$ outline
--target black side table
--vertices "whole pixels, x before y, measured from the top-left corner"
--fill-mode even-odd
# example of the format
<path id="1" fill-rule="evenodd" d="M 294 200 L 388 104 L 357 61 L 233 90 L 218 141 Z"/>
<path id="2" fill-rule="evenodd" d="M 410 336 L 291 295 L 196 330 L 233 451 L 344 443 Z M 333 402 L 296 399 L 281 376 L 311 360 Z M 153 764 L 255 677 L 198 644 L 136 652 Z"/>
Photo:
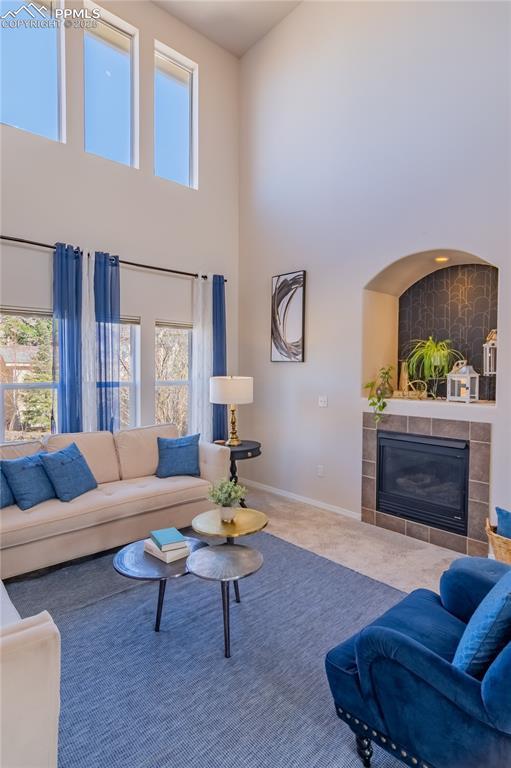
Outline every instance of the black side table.
<path id="1" fill-rule="evenodd" d="M 256 441 L 248 441 L 244 440 L 237 446 L 227 446 L 230 450 L 230 480 L 234 480 L 235 484 L 238 482 L 237 465 L 237 461 L 256 457 L 261 455 L 261 443 Z M 246 508 L 246 504 L 243 498 L 240 502 L 241 507 Z"/>

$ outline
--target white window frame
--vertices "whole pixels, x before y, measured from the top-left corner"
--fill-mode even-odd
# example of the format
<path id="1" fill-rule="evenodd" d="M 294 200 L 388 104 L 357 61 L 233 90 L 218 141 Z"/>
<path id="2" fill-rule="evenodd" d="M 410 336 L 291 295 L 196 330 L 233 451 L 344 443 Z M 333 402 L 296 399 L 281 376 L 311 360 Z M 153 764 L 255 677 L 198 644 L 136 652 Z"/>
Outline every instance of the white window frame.
<path id="1" fill-rule="evenodd" d="M 166 58 L 174 64 L 190 73 L 190 115 L 189 119 L 190 125 L 190 131 L 189 184 L 184 186 L 195 190 L 199 190 L 198 141 L 198 119 L 199 69 L 198 64 L 165 44 L 155 39 L 154 41 L 153 62 L 153 71 L 154 69 L 154 54 L 158 54 Z M 153 174 L 155 166 L 155 143 L 153 134 Z M 154 98 L 153 103 L 153 119 L 154 117 Z M 154 86 L 154 70 L 153 72 L 153 88 Z M 170 179 L 163 179 L 166 181 L 174 181 Z"/>
<path id="2" fill-rule="evenodd" d="M 129 392 L 129 424 L 121 428 L 127 429 L 140 426 L 141 422 L 141 405 L 140 348 L 141 322 L 140 318 L 133 318 L 121 317 L 120 325 L 130 325 L 130 348 L 131 368 L 133 372 L 133 378 L 129 381 L 120 380 L 119 385 L 120 389 L 127 388 Z"/>
<path id="3" fill-rule="evenodd" d="M 188 393 L 188 401 L 189 407 L 191 402 L 191 386 L 192 372 L 191 368 L 192 362 L 192 335 L 193 325 L 189 323 L 175 323 L 167 321 L 155 320 L 154 330 L 155 336 L 157 328 L 165 327 L 180 330 L 186 330 L 190 332 L 188 338 L 188 380 L 159 380 L 155 379 L 154 392 L 154 401 L 156 397 L 157 388 L 168 388 L 178 386 L 186 386 Z M 156 344 L 155 346 L 155 354 L 156 352 Z"/>
<path id="4" fill-rule="evenodd" d="M 5 443 L 4 400 L 4 392 L 16 390 L 18 391 L 40 389 L 56 390 L 58 386 L 57 382 L 54 381 L 50 382 L 4 383 L 0 382 L 0 443 Z M 0 315 L 4 315 L 34 317 L 44 317 L 49 319 L 53 318 L 53 312 L 33 309 L 24 309 L 0 307 Z M 20 442 L 25 442 L 25 439 L 7 441 L 7 445 L 13 445 Z"/>
<path id="5" fill-rule="evenodd" d="M 107 24 L 132 38 L 131 57 L 131 100 L 132 104 L 131 115 L 131 161 L 129 167 L 139 169 L 140 163 L 139 100 L 140 99 L 139 74 L 139 30 L 135 27 L 91 0 L 83 0 L 85 9 L 91 11 L 98 10 L 100 14 L 99 20 Z M 84 113 L 83 117 L 84 125 L 84 150 L 85 148 L 85 88 L 84 91 Z M 84 83 L 85 73 L 85 57 L 84 55 L 82 78 Z"/>

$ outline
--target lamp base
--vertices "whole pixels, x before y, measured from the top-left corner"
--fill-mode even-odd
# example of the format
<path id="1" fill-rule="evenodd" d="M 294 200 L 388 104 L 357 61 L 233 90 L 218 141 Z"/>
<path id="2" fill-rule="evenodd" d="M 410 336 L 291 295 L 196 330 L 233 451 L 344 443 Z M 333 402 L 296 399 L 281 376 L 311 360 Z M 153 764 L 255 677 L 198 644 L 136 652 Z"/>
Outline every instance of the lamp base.
<path id="1" fill-rule="evenodd" d="M 235 405 L 231 404 L 229 407 L 230 411 L 230 425 L 229 438 L 224 445 L 231 447 L 239 446 L 242 442 L 239 438 L 237 432 L 236 409 Z"/>

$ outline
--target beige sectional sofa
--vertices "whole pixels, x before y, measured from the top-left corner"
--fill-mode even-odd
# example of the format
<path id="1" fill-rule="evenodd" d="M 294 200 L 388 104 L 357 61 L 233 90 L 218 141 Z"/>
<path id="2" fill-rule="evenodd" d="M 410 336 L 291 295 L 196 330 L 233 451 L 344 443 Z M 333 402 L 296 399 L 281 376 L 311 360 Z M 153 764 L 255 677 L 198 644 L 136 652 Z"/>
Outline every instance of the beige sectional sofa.
<path id="1" fill-rule="evenodd" d="M 9 597 L 4 586 L 0 581 L 0 738 L 0 765 L 5 768 L 55 768 L 57 764 L 58 730 L 60 706 L 60 634 L 48 612 L 44 611 L 34 616 L 22 619 Z"/>
<path id="2" fill-rule="evenodd" d="M 0 458 L 8 459 L 33 454 L 41 450 L 57 451 L 75 442 L 85 457 L 98 483 L 97 488 L 69 502 L 51 499 L 23 512 L 15 504 L 0 511 L 0 544 L 1 578 L 9 577 L 111 548 L 147 536 L 150 530 L 170 526 L 182 527 L 190 524 L 195 515 L 212 507 L 206 496 L 212 483 L 229 476 L 230 451 L 227 447 L 200 442 L 200 477 L 179 476 L 160 479 L 155 476 L 158 460 L 157 436 L 171 438 L 178 436 L 174 425 L 161 425 L 120 431 L 114 434 L 103 432 L 52 435 L 43 441 L 0 445 Z"/>

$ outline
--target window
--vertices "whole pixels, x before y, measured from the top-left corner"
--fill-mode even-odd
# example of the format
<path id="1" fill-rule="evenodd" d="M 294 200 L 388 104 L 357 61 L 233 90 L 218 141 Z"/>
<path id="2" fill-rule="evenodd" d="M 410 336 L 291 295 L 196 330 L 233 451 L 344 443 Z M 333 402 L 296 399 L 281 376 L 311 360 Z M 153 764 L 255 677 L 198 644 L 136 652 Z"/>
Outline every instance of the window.
<path id="1" fill-rule="evenodd" d="M 140 389 L 139 385 L 140 377 L 140 357 L 139 353 L 140 345 L 140 328 L 139 321 L 129 321 L 122 319 L 120 328 L 120 428 L 134 427 L 140 425 Z"/>
<path id="2" fill-rule="evenodd" d="M 53 342 L 52 317 L 48 315 L 1 313 L 0 318 L 0 440 L 14 440 L 39 438 L 43 435 L 50 433 L 54 408 L 56 414 L 56 384 L 53 378 Z"/>
<path id="3" fill-rule="evenodd" d="M 50 15 L 55 6 L 54 2 L 37 3 L 37 9 L 31 11 L 18 0 L 0 0 L 0 13 L 2 24 L 0 29 L 1 75 L 0 122 L 58 141 L 61 137 L 61 107 L 60 100 L 61 88 L 60 84 L 62 32 Z M 47 22 L 48 26 L 37 26 L 15 22 L 31 22 L 35 21 Z"/>
<path id="4" fill-rule="evenodd" d="M 101 8 L 101 18 L 95 27 L 84 30 L 84 100 L 85 122 L 85 150 L 89 152 L 126 165 L 138 165 L 136 150 L 138 144 L 135 129 L 135 117 L 138 112 L 135 69 L 137 60 L 136 53 L 138 34 L 135 29 Z"/>
<path id="5" fill-rule="evenodd" d="M 179 432 L 182 436 L 187 433 L 188 423 L 189 392 L 191 357 L 191 346 L 192 332 L 190 327 L 177 326 L 161 323 L 157 323 L 155 330 L 155 382 L 156 386 L 155 401 L 155 423 L 174 423 L 178 428 Z"/>
<path id="6" fill-rule="evenodd" d="M 160 43 L 156 43 L 154 83 L 154 169 L 157 176 L 189 186 L 194 186 L 193 151 L 194 147 L 192 137 L 193 119 L 192 98 L 194 81 L 196 77 L 194 64 Z"/>

